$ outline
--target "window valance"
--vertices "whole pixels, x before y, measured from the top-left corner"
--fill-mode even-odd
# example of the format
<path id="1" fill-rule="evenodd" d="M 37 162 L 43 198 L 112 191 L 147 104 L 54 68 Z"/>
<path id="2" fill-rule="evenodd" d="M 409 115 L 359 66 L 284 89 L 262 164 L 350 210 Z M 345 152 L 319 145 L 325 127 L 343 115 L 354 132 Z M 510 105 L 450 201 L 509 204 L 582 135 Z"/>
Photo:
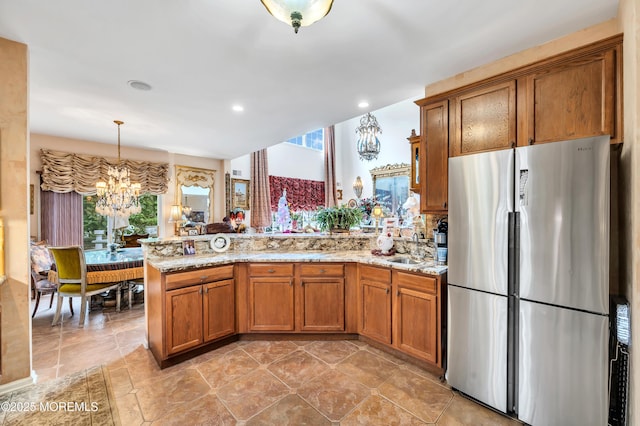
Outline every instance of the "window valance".
<path id="1" fill-rule="evenodd" d="M 109 166 L 115 166 L 118 160 L 43 149 L 41 153 L 42 165 L 42 190 L 62 193 L 74 191 L 86 195 L 91 195 L 96 193 L 95 185 L 98 180 L 108 180 L 107 170 Z M 169 177 L 168 179 L 169 164 L 142 161 L 122 160 L 121 164 L 129 168 L 131 181 L 141 183 L 141 193 L 162 194 L 167 193 Z"/>
<path id="2" fill-rule="evenodd" d="M 273 176 L 269 176 L 271 203 L 271 211 L 277 211 L 278 205 L 278 201 L 281 196 L 284 189 L 287 191 L 287 200 L 292 211 L 307 211 L 316 210 L 318 206 L 324 206 L 325 202 L 325 183 L 322 181 L 317 181 L 283 177 Z"/>

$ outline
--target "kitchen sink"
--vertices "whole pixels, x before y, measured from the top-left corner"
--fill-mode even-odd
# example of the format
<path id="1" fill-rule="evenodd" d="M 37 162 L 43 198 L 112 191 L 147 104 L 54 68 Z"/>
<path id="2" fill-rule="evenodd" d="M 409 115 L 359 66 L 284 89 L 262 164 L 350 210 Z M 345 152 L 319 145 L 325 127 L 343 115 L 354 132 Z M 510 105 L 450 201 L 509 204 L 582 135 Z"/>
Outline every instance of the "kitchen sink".
<path id="1" fill-rule="evenodd" d="M 389 259 L 390 262 L 402 264 L 418 264 L 422 263 L 422 262 L 414 260 L 415 259 L 400 257 L 395 258 Z"/>

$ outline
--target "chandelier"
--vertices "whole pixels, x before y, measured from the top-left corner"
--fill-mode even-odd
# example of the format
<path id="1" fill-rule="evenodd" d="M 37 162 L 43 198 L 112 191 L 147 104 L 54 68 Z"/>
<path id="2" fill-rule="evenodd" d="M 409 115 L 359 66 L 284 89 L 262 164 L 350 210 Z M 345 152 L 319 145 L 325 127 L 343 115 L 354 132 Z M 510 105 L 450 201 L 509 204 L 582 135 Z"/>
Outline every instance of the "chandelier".
<path id="1" fill-rule="evenodd" d="M 301 26 L 308 26 L 318 21 L 328 14 L 332 6 L 333 0 L 261 0 L 268 12 L 277 19 L 291 25 L 294 29 L 296 34 Z"/>
<path id="2" fill-rule="evenodd" d="M 141 186 L 139 183 L 131 183 L 129 169 L 121 164 L 120 153 L 120 125 L 124 124 L 122 121 L 114 120 L 118 127 L 118 159 L 117 166 L 108 166 L 108 181 L 98 181 L 96 184 L 97 197 L 96 206 L 96 212 L 101 215 L 105 216 L 122 217 L 128 217 L 132 214 L 138 213 L 142 210 L 138 199 Z"/>
<path id="3" fill-rule="evenodd" d="M 383 133 L 375 117 L 370 113 L 368 113 L 360 119 L 360 126 L 356 128 L 356 133 L 359 133 L 359 138 L 357 142 L 357 150 L 361 160 L 365 160 L 370 161 L 377 158 L 380 151 L 380 142 L 377 136 L 378 133 Z"/>

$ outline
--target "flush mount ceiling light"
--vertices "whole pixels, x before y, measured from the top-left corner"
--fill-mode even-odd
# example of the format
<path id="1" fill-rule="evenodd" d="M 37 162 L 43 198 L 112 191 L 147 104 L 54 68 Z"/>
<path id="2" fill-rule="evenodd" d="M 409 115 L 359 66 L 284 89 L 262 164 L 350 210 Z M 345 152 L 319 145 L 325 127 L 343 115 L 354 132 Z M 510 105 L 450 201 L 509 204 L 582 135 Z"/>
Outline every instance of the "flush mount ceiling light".
<path id="1" fill-rule="evenodd" d="M 356 128 L 356 133 L 359 133 L 359 137 L 357 143 L 357 150 L 361 160 L 365 160 L 370 161 L 377 158 L 380 151 L 381 144 L 377 136 L 378 133 L 383 133 L 375 117 L 370 113 L 368 113 L 360 119 L 360 126 Z"/>
<path id="2" fill-rule="evenodd" d="M 131 88 L 143 91 L 149 91 L 153 88 L 149 84 L 142 81 L 136 80 L 131 80 L 126 83 L 131 87 Z"/>
<path id="3" fill-rule="evenodd" d="M 358 107 L 361 108 L 365 108 L 369 107 L 369 103 L 365 101 L 362 101 L 358 103 Z"/>
<path id="4" fill-rule="evenodd" d="M 309 26 L 321 19 L 329 13 L 333 4 L 333 0 L 261 0 L 267 11 L 277 19 L 291 25 L 294 29 L 296 34 L 301 26 Z"/>

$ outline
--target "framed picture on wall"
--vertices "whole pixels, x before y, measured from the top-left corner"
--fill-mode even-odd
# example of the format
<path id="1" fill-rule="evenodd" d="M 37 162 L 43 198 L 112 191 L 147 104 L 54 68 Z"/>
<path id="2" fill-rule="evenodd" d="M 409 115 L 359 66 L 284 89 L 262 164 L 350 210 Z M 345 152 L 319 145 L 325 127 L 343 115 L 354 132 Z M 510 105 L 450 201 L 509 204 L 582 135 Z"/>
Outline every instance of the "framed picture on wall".
<path id="1" fill-rule="evenodd" d="M 250 198 L 249 187 L 250 181 L 242 179 L 232 179 L 231 184 L 231 189 L 232 209 L 240 208 L 245 210 L 249 210 L 250 208 L 249 202 Z"/>

